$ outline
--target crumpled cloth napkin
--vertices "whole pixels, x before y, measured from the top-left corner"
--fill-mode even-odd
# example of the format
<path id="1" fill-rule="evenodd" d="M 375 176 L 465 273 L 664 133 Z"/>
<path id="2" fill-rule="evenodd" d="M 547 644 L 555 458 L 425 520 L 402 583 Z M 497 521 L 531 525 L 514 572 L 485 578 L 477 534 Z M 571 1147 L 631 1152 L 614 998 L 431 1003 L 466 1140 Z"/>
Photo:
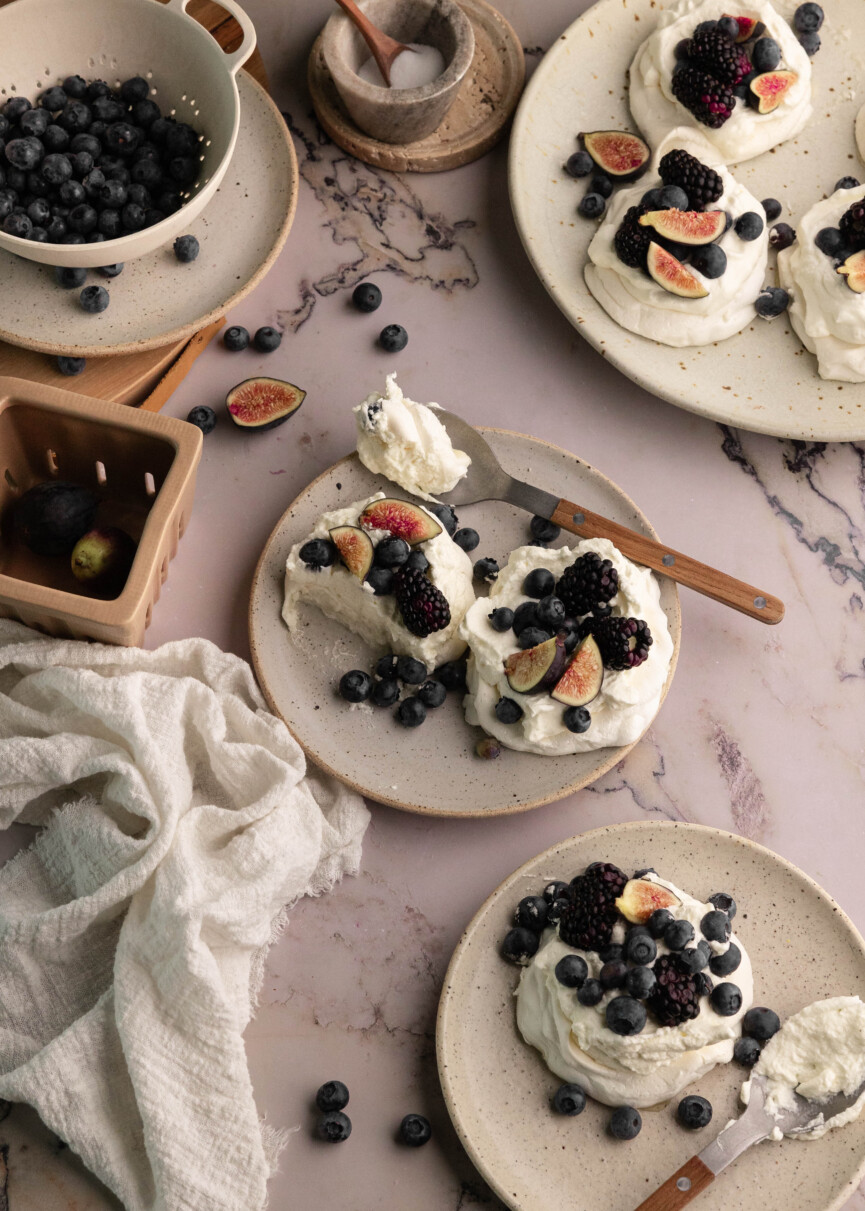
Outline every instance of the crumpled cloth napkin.
<path id="1" fill-rule="evenodd" d="M 18 623 L 0 620 L 0 828 L 14 821 L 42 825 L 35 842 L 0 869 L 0 1098 L 29 1103 L 131 1211 L 257 1211 L 266 1203 L 266 1184 L 280 1140 L 257 1116 L 241 1035 L 252 1013 L 266 948 L 278 932 L 286 906 L 305 894 L 321 894 L 345 873 L 356 873 L 369 814 L 358 794 L 306 768 L 304 755 L 283 724 L 267 711 L 248 664 L 201 639 L 190 639 L 147 651 L 44 638 Z"/>

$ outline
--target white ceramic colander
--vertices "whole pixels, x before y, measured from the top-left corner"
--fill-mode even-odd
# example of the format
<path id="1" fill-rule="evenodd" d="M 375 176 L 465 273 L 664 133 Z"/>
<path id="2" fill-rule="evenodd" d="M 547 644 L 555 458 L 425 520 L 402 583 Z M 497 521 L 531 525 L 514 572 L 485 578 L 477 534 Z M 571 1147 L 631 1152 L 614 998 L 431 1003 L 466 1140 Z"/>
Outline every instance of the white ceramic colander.
<path id="1" fill-rule="evenodd" d="M 255 48 L 255 31 L 249 16 L 232 0 L 219 2 L 242 26 L 243 40 L 238 50 L 227 55 L 208 31 L 184 11 L 189 0 L 20 0 L 0 8 L 0 105 L 17 93 L 35 102 L 39 93 L 74 73 L 89 79 L 103 79 L 113 87 L 135 75 L 149 80 L 152 97 L 166 115 L 174 115 L 204 134 L 200 145 L 201 175 L 182 208 L 156 225 L 116 239 L 81 245 L 34 242 L 0 232 L 0 247 L 27 259 L 58 266 L 94 267 L 138 258 L 184 233 L 215 192 L 229 164 L 237 138 L 240 114 L 236 74 Z"/>

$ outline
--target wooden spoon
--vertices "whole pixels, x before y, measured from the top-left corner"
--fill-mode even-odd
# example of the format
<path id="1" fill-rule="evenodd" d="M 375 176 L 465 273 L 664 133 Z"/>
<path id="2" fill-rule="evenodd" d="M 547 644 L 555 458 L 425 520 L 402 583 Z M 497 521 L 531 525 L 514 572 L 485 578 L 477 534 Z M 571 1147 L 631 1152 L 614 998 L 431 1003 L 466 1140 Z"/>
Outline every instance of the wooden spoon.
<path id="1" fill-rule="evenodd" d="M 361 12 L 354 0 L 336 0 L 337 4 L 342 8 L 354 23 L 366 42 L 388 87 L 391 85 L 390 73 L 393 62 L 403 51 L 413 51 L 413 48 L 392 38 L 379 29 Z"/>

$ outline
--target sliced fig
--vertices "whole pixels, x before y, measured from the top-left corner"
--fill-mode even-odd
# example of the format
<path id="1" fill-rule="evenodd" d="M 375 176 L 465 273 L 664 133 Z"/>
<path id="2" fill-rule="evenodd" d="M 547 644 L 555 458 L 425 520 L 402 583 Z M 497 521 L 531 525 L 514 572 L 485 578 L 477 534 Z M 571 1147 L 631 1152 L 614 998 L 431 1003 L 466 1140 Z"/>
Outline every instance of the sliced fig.
<path id="1" fill-rule="evenodd" d="M 503 662 L 509 686 L 513 691 L 524 694 L 539 692 L 552 688 L 560 678 L 567 660 L 563 636 L 556 636 L 532 648 L 515 652 Z"/>
<path id="2" fill-rule="evenodd" d="M 615 907 L 629 922 L 643 925 L 657 909 L 673 909 L 681 904 L 680 899 L 668 889 L 652 881 L 643 879 L 632 879 L 627 882 L 620 897 L 615 901 Z"/>
<path id="3" fill-rule="evenodd" d="M 855 292 L 860 294 L 865 293 L 865 250 L 861 250 L 852 255 L 837 269 L 837 273 L 845 276 L 847 286 Z"/>
<path id="4" fill-rule="evenodd" d="M 367 534 L 360 528 L 346 525 L 333 528 L 329 532 L 329 537 L 337 548 L 342 562 L 349 571 L 360 581 L 364 581 L 373 563 L 374 551 L 373 543 Z"/>
<path id="5" fill-rule="evenodd" d="M 767 114 L 774 111 L 782 103 L 790 89 L 799 79 L 798 73 L 787 70 L 778 70 L 761 74 L 752 79 L 749 86 L 751 95 L 749 101 L 757 110 L 761 114 Z"/>
<path id="6" fill-rule="evenodd" d="M 647 255 L 647 267 L 651 276 L 662 288 L 675 295 L 687 298 L 705 298 L 709 292 L 705 287 L 681 262 L 665 249 L 654 241 L 650 243 Z"/>
<path id="7" fill-rule="evenodd" d="M 360 525 L 366 529 L 373 529 L 387 531 L 392 535 L 403 539 L 412 546 L 438 536 L 442 531 L 441 525 L 425 510 L 409 502 L 394 498 L 382 498 L 371 503 L 362 512 L 359 519 Z"/>
<path id="8" fill-rule="evenodd" d="M 260 377 L 246 380 L 235 386 L 226 396 L 226 406 L 233 422 L 242 428 L 259 431 L 271 429 L 285 422 L 301 405 L 305 397 L 305 391 L 286 381 L 270 378 Z"/>
<path id="9" fill-rule="evenodd" d="M 753 39 L 759 38 L 765 31 L 765 24 L 753 18 L 744 16 L 736 16 L 734 19 L 738 22 L 739 28 L 739 33 L 736 39 L 737 43 L 743 43 Z"/>
<path id="10" fill-rule="evenodd" d="M 607 130 L 583 133 L 580 137 L 587 152 L 598 167 L 607 175 L 618 180 L 627 180 L 636 178 L 646 169 L 651 155 L 649 147 L 640 137 L 629 132 Z"/>
<path id="11" fill-rule="evenodd" d="M 671 240 L 688 245 L 702 245 L 711 243 L 722 235 L 726 228 L 726 215 L 724 211 L 717 210 L 700 212 L 670 209 L 647 212 L 639 217 L 640 226 L 653 228 L 659 234 Z"/>
<path id="12" fill-rule="evenodd" d="M 589 635 L 582 642 L 575 651 L 570 663 L 552 691 L 551 697 L 568 706 L 581 707 L 593 701 L 600 691 L 604 677 L 604 668 L 602 656 L 593 637 Z"/>

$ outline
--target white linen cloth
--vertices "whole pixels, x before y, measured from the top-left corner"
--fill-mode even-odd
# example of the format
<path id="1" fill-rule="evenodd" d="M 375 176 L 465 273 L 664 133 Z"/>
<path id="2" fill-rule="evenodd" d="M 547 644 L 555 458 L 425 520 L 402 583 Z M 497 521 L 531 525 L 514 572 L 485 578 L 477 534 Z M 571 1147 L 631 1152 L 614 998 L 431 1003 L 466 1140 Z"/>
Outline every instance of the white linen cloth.
<path id="1" fill-rule="evenodd" d="M 16 821 L 44 825 L 33 844 L 0 869 L 0 1098 L 29 1103 L 131 1211 L 257 1211 L 266 1203 L 266 1183 L 280 1140 L 257 1116 L 241 1035 L 252 1014 L 265 949 L 278 932 L 284 907 L 300 897 L 325 891 L 343 874 L 356 872 L 369 815 L 359 795 L 306 768 L 303 753 L 282 723 L 268 712 L 247 664 L 200 638 L 171 643 L 151 652 L 45 638 L 15 622 L 0 620 L 0 828 Z"/>

